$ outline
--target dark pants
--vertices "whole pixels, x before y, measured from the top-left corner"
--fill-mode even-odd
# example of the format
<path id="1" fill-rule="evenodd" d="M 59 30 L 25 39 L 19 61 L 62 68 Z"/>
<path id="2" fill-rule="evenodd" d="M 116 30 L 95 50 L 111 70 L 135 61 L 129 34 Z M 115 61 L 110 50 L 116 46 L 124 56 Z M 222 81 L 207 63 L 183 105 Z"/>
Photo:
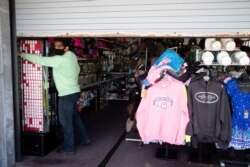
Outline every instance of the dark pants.
<path id="1" fill-rule="evenodd" d="M 137 88 L 134 88 L 130 91 L 129 96 L 129 100 L 130 104 L 134 105 L 132 107 L 131 115 L 130 116 L 130 120 L 135 120 L 135 118 L 136 112 L 140 103 L 141 99 L 141 91 L 139 87 L 135 87 Z"/>
<path id="2" fill-rule="evenodd" d="M 76 105 L 79 95 L 79 93 L 76 93 L 68 95 L 59 97 L 59 104 L 58 108 L 59 116 L 59 120 L 63 128 L 64 139 L 64 143 L 63 148 L 65 151 L 74 151 L 74 140 L 75 142 L 74 135 L 74 128 L 76 128 L 77 132 L 78 132 L 80 141 L 84 141 L 88 140 L 88 137 L 85 128 L 81 119 L 77 111 L 76 110 Z"/>

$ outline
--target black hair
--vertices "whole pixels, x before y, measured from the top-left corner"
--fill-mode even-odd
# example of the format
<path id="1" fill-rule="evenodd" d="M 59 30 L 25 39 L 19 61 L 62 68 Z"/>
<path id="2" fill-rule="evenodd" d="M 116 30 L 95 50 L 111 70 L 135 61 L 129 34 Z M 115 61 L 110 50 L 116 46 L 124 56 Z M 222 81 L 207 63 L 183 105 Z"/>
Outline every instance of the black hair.
<path id="1" fill-rule="evenodd" d="M 70 51 L 73 51 L 73 42 L 71 38 L 54 38 L 54 43 L 57 42 L 61 42 L 65 48 L 66 47 L 68 46 Z"/>

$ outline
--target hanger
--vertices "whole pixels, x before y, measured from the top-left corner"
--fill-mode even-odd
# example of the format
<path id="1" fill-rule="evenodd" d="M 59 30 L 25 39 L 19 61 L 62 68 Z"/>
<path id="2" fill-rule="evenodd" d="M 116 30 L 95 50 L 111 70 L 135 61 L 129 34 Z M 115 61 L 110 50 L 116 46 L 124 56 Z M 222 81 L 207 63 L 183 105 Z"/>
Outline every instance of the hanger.
<path id="1" fill-rule="evenodd" d="M 194 73 L 198 74 L 202 74 L 200 73 L 205 74 L 203 77 L 204 80 L 207 81 L 210 79 L 210 70 L 207 68 L 202 67 L 202 68 L 199 69 Z"/>
<path id="2" fill-rule="evenodd" d="M 242 73 L 238 79 L 240 82 L 245 83 L 250 83 L 250 76 L 246 71 L 246 66 L 245 69 L 243 73 Z"/>
<path id="3" fill-rule="evenodd" d="M 237 81 L 240 91 L 244 93 L 250 93 L 250 77 L 246 70 L 246 67 L 245 70 L 237 80 L 238 82 Z"/>
<path id="4" fill-rule="evenodd" d="M 159 80 L 167 80 L 169 78 L 166 77 L 168 70 L 166 69 L 161 72 Z"/>
<path id="5" fill-rule="evenodd" d="M 194 73 L 198 74 L 201 73 L 205 71 L 205 68 L 203 67 L 199 69 Z"/>
<path id="6" fill-rule="evenodd" d="M 175 47 L 167 48 L 167 50 L 172 50 L 176 51 L 177 54 L 178 50 L 178 47 L 177 46 Z"/>
<path id="7" fill-rule="evenodd" d="M 206 75 L 202 78 L 206 81 L 209 81 L 210 79 L 210 73 L 209 69 L 205 69 Z"/>

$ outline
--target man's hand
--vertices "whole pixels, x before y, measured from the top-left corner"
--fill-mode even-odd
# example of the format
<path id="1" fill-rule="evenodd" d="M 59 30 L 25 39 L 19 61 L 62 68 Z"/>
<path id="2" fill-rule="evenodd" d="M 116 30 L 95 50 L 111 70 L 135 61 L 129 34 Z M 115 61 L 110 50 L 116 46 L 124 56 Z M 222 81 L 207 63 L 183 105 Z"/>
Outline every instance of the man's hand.
<path id="1" fill-rule="evenodd" d="M 17 56 L 20 57 L 21 53 L 22 52 L 17 51 Z"/>

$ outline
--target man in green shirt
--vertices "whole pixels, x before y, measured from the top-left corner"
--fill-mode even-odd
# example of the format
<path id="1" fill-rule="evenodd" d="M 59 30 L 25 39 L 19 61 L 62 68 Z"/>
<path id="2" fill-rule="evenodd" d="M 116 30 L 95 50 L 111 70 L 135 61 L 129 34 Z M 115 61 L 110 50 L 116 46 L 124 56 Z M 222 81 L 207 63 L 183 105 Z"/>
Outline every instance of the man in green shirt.
<path id="1" fill-rule="evenodd" d="M 74 130 L 73 125 L 77 129 L 81 145 L 89 144 L 89 139 L 82 121 L 76 109 L 76 104 L 79 96 L 80 88 L 78 82 L 78 76 L 80 72 L 80 68 L 77 59 L 76 55 L 70 50 L 70 43 L 68 39 L 61 39 L 57 38 L 54 42 L 54 46 L 55 56 L 49 57 L 40 56 L 21 53 L 21 57 L 39 65 L 51 67 L 53 68 L 53 76 L 58 93 L 59 99 L 58 107 L 59 117 L 60 124 L 62 125 L 64 136 L 64 142 L 63 147 L 57 150 L 58 153 L 74 154 L 75 150 L 74 139 Z"/>

